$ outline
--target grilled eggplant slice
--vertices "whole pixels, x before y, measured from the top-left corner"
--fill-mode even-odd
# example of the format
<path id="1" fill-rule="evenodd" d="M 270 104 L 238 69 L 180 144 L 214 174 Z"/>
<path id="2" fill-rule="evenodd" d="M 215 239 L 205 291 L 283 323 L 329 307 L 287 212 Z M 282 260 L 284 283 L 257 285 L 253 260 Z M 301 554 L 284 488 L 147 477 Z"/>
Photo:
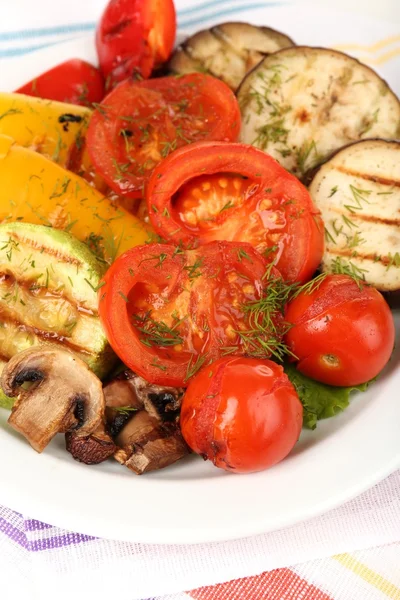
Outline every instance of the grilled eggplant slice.
<path id="1" fill-rule="evenodd" d="M 266 27 L 260 27 L 246 23 L 235 22 L 221 24 L 199 32 L 189 38 L 176 50 L 169 63 L 169 70 L 176 74 L 185 74 L 198 71 L 208 73 L 221 79 L 235 91 L 247 73 L 266 56 L 279 50 L 294 45 L 293 41 L 287 36 L 273 29 Z"/>
<path id="2" fill-rule="evenodd" d="M 322 266 L 325 272 L 345 272 L 361 277 L 381 291 L 391 291 L 400 290 L 400 142 L 371 139 L 352 144 L 340 150 L 317 171 L 309 188 L 314 203 L 320 210 L 325 224 L 326 242 Z"/>
<path id="3" fill-rule="evenodd" d="M 101 378 L 115 365 L 115 356 L 109 345 L 97 313 L 98 302 L 96 289 L 105 268 L 85 245 L 68 233 L 44 226 L 15 222 L 0 225 L 0 374 L 9 359 L 16 354 L 31 347 L 38 345 L 66 348 L 83 360 Z M 12 401 L 0 396 L 0 405 L 10 407 Z"/>
<path id="4" fill-rule="evenodd" d="M 309 169 L 323 162 L 332 152 L 345 145 L 364 138 L 395 138 L 399 135 L 400 113 L 400 102 L 388 86 L 375 72 L 355 59 L 334 50 L 308 47 L 286 48 L 266 58 L 246 77 L 237 93 L 242 115 L 241 141 L 258 147 L 269 153 L 287 169 L 300 177 Z"/>

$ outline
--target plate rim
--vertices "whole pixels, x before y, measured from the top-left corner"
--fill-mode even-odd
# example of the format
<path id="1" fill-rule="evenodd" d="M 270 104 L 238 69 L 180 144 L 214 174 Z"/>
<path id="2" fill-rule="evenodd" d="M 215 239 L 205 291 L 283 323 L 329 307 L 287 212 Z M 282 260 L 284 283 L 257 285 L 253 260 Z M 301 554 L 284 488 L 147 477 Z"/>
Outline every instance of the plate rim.
<path id="1" fill-rule="evenodd" d="M 400 467 L 400 445 L 398 444 L 391 460 L 386 462 L 380 469 L 376 469 L 357 483 L 348 486 L 336 494 L 333 498 L 325 499 L 302 510 L 277 519 L 275 525 L 265 527 L 258 521 L 253 526 L 245 523 L 228 528 L 215 528 L 212 532 L 199 526 L 192 529 L 165 528 L 162 533 L 154 528 L 139 527 L 133 523 L 119 522 L 117 529 L 115 521 L 104 520 L 104 513 L 91 514 L 91 522 L 85 521 L 87 514 L 80 516 L 78 503 L 73 510 L 70 506 L 45 502 L 39 490 L 29 496 L 23 494 L 13 471 L 8 469 L 2 471 L 3 478 L 7 473 L 8 486 L 0 485 L 0 501 L 20 512 L 26 512 L 31 516 L 69 530 L 97 536 L 131 542 L 137 542 L 153 544 L 196 544 L 228 541 L 292 526 L 297 523 L 316 517 L 354 498 L 380 481 Z M 69 464 L 58 456 L 58 450 L 53 454 L 47 454 L 48 461 L 37 455 L 27 445 L 21 446 L 22 440 L 7 429 L 3 431 L 2 422 L 5 411 L 0 409 L 0 450 L 3 444 L 5 434 L 15 442 L 17 448 L 23 448 L 20 459 L 32 452 L 32 460 L 27 461 L 32 465 L 39 464 L 39 474 L 50 476 L 57 472 L 61 461 L 66 470 L 75 472 L 80 468 L 78 480 L 82 483 L 82 489 L 86 493 L 85 480 L 96 480 L 94 473 L 102 475 L 102 471 L 93 467 L 93 478 L 86 467 L 73 462 Z M 28 55 L 32 60 L 60 49 L 77 45 L 86 46 L 93 45 L 93 35 L 86 35 L 75 39 L 61 42 Z M 149 478 L 144 487 L 157 494 L 166 484 L 164 479 L 157 480 Z M 391 388 L 400 378 L 394 374 L 387 382 Z M 297 8 L 294 5 L 274 8 L 273 10 L 285 10 Z M 260 474 L 241 476 L 244 483 L 250 477 L 260 478 Z M 195 482 L 196 493 L 201 491 L 201 482 Z M 24 61 L 24 57 L 10 60 L 14 65 L 20 61 Z M 238 476 L 228 475 L 233 481 Z M 125 482 L 129 478 L 121 477 L 121 481 Z M 272 11 L 266 6 L 265 13 Z M 224 476 L 217 479 L 228 481 Z M 213 487 L 218 491 L 220 484 Z M 14 443 L 8 447 L 13 449 Z M 170 487 L 174 484 L 168 481 Z M 136 485 L 129 485 L 130 489 Z"/>

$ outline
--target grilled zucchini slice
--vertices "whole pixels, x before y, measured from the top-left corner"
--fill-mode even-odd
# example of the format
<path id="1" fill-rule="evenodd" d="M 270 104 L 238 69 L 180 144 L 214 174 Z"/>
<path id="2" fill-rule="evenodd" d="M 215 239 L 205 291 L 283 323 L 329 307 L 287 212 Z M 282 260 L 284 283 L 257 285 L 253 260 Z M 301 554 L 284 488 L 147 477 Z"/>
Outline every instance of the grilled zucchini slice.
<path id="1" fill-rule="evenodd" d="M 317 171 L 311 183 L 309 190 L 315 204 L 320 210 L 325 224 L 326 242 L 322 265 L 323 270 L 327 272 L 343 272 L 363 277 L 369 283 L 381 291 L 393 291 L 400 290 L 400 142 L 374 139 L 358 142 L 340 150 Z"/>
<path id="2" fill-rule="evenodd" d="M 371 137 L 394 138 L 399 135 L 400 115 L 400 102 L 388 86 L 375 72 L 355 59 L 334 50 L 319 48 L 295 47 L 282 50 L 266 58 L 246 77 L 237 93 L 242 115 L 241 141 L 258 147 L 269 153 L 288 170 L 300 177 L 309 169 L 323 162 L 333 151 L 352 142 Z"/>
<path id="3" fill-rule="evenodd" d="M 85 245 L 68 233 L 44 226 L 15 222 L 0 225 L 0 373 L 6 363 L 13 355 L 35 345 L 55 345 L 67 349 L 85 361 L 98 376 L 102 377 L 114 367 L 116 360 L 107 340 L 98 316 L 97 288 L 104 270 L 102 265 Z M 0 395 L 0 405 L 10 407 L 11 401 Z"/>
<path id="4" fill-rule="evenodd" d="M 222 80 L 235 91 L 247 73 L 266 56 L 279 50 L 294 45 L 293 41 L 287 36 L 273 29 L 266 27 L 260 27 L 246 23 L 238 22 L 230 22 L 220 24 L 209 29 L 201 31 L 186 40 L 174 53 L 169 64 L 170 71 L 176 74 L 185 74 L 198 71 L 208 73 Z"/>

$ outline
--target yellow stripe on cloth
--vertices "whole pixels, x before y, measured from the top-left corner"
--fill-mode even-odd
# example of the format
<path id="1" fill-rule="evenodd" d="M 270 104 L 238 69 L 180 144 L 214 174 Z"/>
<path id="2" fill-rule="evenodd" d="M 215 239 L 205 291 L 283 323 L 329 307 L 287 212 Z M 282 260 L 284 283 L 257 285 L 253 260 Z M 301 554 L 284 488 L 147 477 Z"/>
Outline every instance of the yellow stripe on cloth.
<path id="1" fill-rule="evenodd" d="M 381 65 L 398 56 L 400 56 L 400 48 L 398 48 L 383 54 L 379 57 L 374 59 L 369 57 L 366 61 L 373 65 Z"/>
<path id="2" fill-rule="evenodd" d="M 354 44 L 345 44 L 336 46 L 337 49 L 350 50 L 357 50 L 367 52 L 374 52 L 382 49 L 392 44 L 400 41 L 400 35 L 395 35 L 382 39 L 377 42 L 370 45 Z"/>
<path id="3" fill-rule="evenodd" d="M 363 63 L 371 66 L 374 65 L 381 65 L 399 56 L 400 56 L 400 48 L 395 48 L 381 55 L 376 58 L 370 57 L 364 55 L 362 56 L 356 52 L 352 53 L 355 56 Z M 346 49 L 335 46 L 334 49 L 343 51 Z"/>
<path id="4" fill-rule="evenodd" d="M 371 65 L 381 65 L 399 56 L 400 56 L 400 49 L 398 45 L 400 41 L 400 35 L 393 35 L 370 45 L 354 44 L 353 43 L 336 45 L 333 47 L 337 50 L 354 54 L 365 63 Z M 389 49 L 380 55 L 378 52 L 385 49 Z M 391 49 L 388 48 L 393 45 L 396 45 Z"/>
<path id="5" fill-rule="evenodd" d="M 391 583 L 391 582 L 372 569 L 357 560 L 349 554 L 345 553 L 334 556 L 333 558 L 355 574 L 362 578 L 365 581 L 393 600 L 400 600 L 400 588 Z"/>

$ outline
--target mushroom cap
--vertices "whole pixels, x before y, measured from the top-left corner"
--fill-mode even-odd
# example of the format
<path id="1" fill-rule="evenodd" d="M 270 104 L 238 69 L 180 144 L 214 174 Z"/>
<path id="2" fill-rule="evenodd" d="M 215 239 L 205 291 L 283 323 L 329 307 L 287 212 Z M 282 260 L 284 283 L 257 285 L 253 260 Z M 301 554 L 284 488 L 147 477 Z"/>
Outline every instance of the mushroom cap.
<path id="1" fill-rule="evenodd" d="M 104 461 L 108 458 L 113 455 L 117 448 L 109 434 L 105 430 L 102 423 L 97 430 L 89 436 L 83 437 L 78 435 L 76 431 L 67 432 L 65 435 L 67 451 L 71 454 L 74 459 L 88 465 L 98 464 Z"/>
<path id="2" fill-rule="evenodd" d="M 104 418 L 104 398 L 101 381 L 90 370 L 86 364 L 67 350 L 41 347 L 35 347 L 13 356 L 2 372 L 1 385 L 6 396 L 18 397 L 7 423 L 24 435 L 35 450 L 41 452 L 58 432 L 76 431 L 78 436 L 87 436 L 96 430 Z M 28 389 L 21 386 L 29 381 L 32 385 Z"/>

